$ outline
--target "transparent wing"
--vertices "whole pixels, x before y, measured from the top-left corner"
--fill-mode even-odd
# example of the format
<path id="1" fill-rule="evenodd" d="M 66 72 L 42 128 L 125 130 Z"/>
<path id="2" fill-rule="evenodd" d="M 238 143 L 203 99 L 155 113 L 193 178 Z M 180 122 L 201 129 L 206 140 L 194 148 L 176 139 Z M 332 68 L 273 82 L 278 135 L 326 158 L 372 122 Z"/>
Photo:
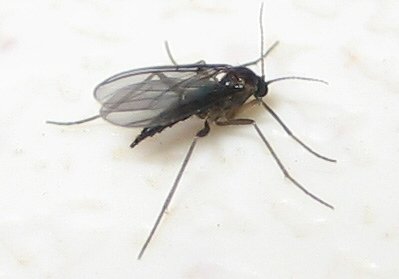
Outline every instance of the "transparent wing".
<path id="1" fill-rule="evenodd" d="M 150 127 L 166 125 L 184 119 L 197 112 L 203 104 L 200 100 L 204 100 L 207 95 L 218 90 L 219 84 L 215 76 L 231 67 L 223 64 L 210 65 L 194 64 L 193 65 L 171 66 L 164 66 L 152 68 L 145 68 L 121 73 L 107 79 L 96 87 L 94 93 L 95 98 L 102 104 L 100 115 L 106 120 L 116 125 L 127 127 Z"/>

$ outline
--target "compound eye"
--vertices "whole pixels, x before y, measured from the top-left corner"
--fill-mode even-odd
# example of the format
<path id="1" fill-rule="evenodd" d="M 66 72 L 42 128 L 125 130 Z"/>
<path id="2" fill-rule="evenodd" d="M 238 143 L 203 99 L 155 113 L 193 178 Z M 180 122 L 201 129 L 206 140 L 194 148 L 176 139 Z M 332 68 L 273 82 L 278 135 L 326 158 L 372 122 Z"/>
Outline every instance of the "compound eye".
<path id="1" fill-rule="evenodd" d="M 266 83 L 263 79 L 259 78 L 258 81 L 257 85 L 257 89 L 255 93 L 254 94 L 255 97 L 260 98 L 264 97 L 268 92 L 268 88 Z"/>

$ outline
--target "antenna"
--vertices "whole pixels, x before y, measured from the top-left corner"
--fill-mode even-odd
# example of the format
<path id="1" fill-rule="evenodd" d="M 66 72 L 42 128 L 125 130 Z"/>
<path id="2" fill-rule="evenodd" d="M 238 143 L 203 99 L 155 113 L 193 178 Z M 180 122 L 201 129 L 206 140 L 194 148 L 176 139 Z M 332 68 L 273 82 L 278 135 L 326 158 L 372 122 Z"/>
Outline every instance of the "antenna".
<path id="1" fill-rule="evenodd" d="M 264 68 L 264 57 L 263 53 L 264 45 L 264 38 L 263 21 L 263 10 L 264 4 L 262 1 L 260 9 L 259 22 L 260 26 L 261 40 L 261 72 L 262 76 L 261 77 L 263 81 L 265 77 Z"/>
<path id="2" fill-rule="evenodd" d="M 323 83 L 327 85 L 328 85 L 328 82 L 320 79 L 304 77 L 294 76 L 288 76 L 286 77 L 282 77 L 270 80 L 265 83 L 268 85 L 272 83 L 284 80 L 294 79 L 297 80 L 301 80 L 317 82 Z"/>

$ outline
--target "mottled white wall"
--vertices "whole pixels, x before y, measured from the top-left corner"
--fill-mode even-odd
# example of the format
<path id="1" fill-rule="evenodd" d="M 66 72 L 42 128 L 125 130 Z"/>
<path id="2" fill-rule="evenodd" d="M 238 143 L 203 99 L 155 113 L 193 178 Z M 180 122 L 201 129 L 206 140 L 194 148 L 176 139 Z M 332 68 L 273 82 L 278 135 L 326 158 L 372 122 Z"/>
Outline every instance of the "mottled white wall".
<path id="1" fill-rule="evenodd" d="M 256 120 L 290 172 L 310 190 L 335 206 L 335 212 L 320 206 L 294 187 L 282 174 L 251 127 L 213 128 L 209 136 L 199 142 L 168 213 L 142 260 L 136 258 L 176 174 L 194 133 L 203 124 L 197 119 L 186 121 L 144 142 L 132 150 L 128 146 L 139 131 L 115 127 L 101 120 L 74 127 L 46 126 L 45 120 L 75 120 L 96 114 L 100 107 L 92 97 L 93 86 L 114 73 L 129 69 L 169 63 L 163 44 L 168 39 L 175 57 L 181 63 L 191 63 L 203 59 L 210 63 L 230 63 L 234 65 L 252 60 L 259 56 L 258 1 L 61 1 L 57 0 L 25 1 L 3 0 L 0 7 L 0 160 L 0 278 L 395 278 L 399 277 L 399 170 L 399 109 L 398 62 L 399 38 L 398 1 L 344 1 L 265 1 L 264 21 L 266 46 L 279 39 L 280 45 L 266 60 L 266 77 L 271 78 L 289 75 L 301 75 L 329 80 L 329 86 L 306 82 L 290 81 L 273 84 L 266 100 L 300 138 L 320 152 L 337 159 L 337 164 L 326 163 L 310 155 L 297 144 L 260 107 L 245 114 Z"/>

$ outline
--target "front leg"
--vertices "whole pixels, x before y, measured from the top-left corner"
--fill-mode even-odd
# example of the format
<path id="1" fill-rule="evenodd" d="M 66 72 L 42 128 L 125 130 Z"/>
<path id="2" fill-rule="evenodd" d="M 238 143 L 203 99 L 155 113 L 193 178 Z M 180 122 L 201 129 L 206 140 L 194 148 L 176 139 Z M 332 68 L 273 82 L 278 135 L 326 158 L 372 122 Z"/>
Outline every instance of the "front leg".
<path id="1" fill-rule="evenodd" d="M 287 178 L 296 186 L 301 190 L 307 195 L 318 202 L 334 210 L 334 207 L 320 198 L 310 192 L 303 186 L 292 177 L 287 170 L 279 158 L 269 142 L 266 139 L 254 120 L 250 119 L 230 119 L 225 121 L 216 121 L 215 123 L 220 126 L 239 125 L 253 125 L 256 131 L 261 138 L 272 155 L 274 159 L 285 176 Z"/>
<path id="2" fill-rule="evenodd" d="M 217 120 L 215 123 L 219 126 L 223 126 L 240 125 L 247 125 L 254 124 L 255 122 L 254 120 L 250 119 L 232 119 L 224 121 Z"/>

